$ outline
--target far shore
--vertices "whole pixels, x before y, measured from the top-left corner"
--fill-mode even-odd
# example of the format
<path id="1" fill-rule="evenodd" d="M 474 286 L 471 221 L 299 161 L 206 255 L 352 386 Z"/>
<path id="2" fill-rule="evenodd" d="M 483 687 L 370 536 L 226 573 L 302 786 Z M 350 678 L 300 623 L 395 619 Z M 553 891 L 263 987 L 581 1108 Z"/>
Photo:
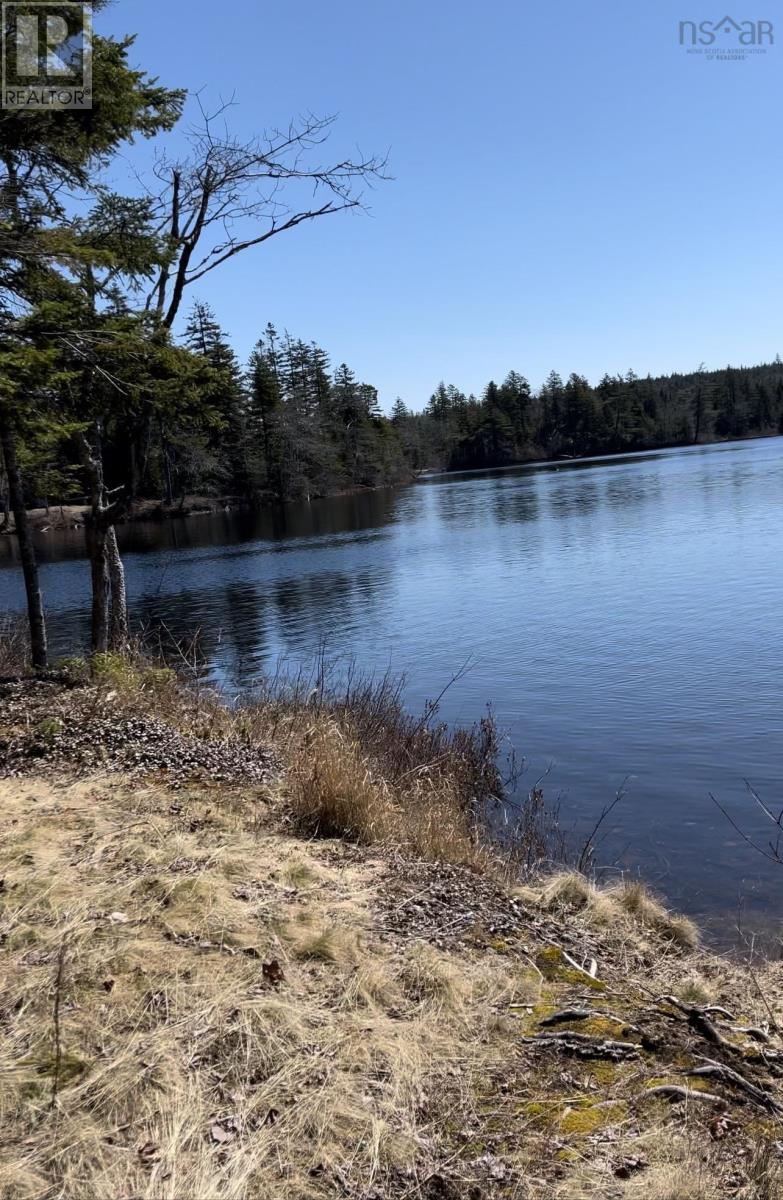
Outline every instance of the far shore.
<path id="1" fill-rule="evenodd" d="M 381 485 L 377 488 L 360 486 L 322 495 L 284 502 L 300 504 L 304 500 L 328 500 L 380 490 L 389 487 L 402 487 L 417 481 L 447 475 L 467 475 L 529 467 L 564 466 L 570 464 L 631 458 L 671 450 L 703 449 L 708 447 L 783 436 L 777 432 L 742 438 L 715 439 L 708 442 L 663 444 L 634 450 L 579 456 L 561 455 L 554 458 L 532 458 L 501 464 L 461 468 L 429 467 L 395 483 Z M 134 502 L 127 517 L 121 523 L 156 521 L 232 512 L 260 510 L 279 506 L 279 502 L 251 501 L 235 496 L 187 495 L 172 503 L 155 499 L 140 499 Z M 28 510 L 28 519 L 36 533 L 59 532 L 84 527 L 91 506 L 83 504 L 53 504 L 48 507 L 37 507 Z M 16 532 L 13 514 L 8 511 L 0 521 L 0 535 L 12 535 Z"/>
<path id="2" fill-rule="evenodd" d="M 132 505 L 127 516 L 117 524 L 160 521 L 242 511 L 259 511 L 279 506 L 278 502 L 248 501 L 240 497 L 228 496 L 213 497 L 202 495 L 188 495 L 183 499 L 173 503 L 152 499 L 139 499 Z M 38 533 L 59 532 L 85 527 L 91 506 L 83 504 L 53 504 L 48 507 L 29 508 L 27 516 L 33 529 Z M 358 487 L 320 496 L 309 497 L 312 501 L 337 498 L 380 490 L 369 487 Z M 9 512 L 5 524 L 0 521 L 0 535 L 15 535 L 15 525 L 13 514 Z M 391 486 L 404 486 L 414 481 L 409 477 Z M 285 503 L 301 503 L 302 499 Z"/>

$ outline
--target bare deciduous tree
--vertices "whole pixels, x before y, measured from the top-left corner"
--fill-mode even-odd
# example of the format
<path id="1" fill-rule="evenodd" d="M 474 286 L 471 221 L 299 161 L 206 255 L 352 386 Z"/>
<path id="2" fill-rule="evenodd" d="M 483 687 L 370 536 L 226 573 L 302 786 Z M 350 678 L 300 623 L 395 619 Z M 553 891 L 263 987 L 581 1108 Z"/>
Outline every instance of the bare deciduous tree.
<path id="1" fill-rule="evenodd" d="M 283 130 L 274 130 L 244 141 L 230 134 L 223 118 L 229 103 L 212 115 L 201 106 L 201 123 L 189 131 L 190 154 L 178 161 L 162 155 L 153 169 L 159 188 L 153 205 L 159 231 L 169 244 L 170 258 L 161 269 L 147 303 L 167 328 L 174 324 L 185 290 L 237 255 L 303 223 L 333 213 L 363 207 L 361 185 L 385 179 L 386 158 L 376 156 L 341 159 L 322 166 L 313 157 L 328 138 L 335 117 L 318 118 L 309 113 Z"/>

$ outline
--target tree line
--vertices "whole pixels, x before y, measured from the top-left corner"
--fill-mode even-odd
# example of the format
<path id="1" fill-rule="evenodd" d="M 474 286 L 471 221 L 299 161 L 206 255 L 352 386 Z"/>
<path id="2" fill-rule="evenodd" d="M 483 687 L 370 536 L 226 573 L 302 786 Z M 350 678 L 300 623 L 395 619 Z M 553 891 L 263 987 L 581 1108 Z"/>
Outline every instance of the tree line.
<path id="1" fill-rule="evenodd" d="M 127 410 L 116 402 L 103 414 L 103 467 L 110 491 L 120 486 L 130 502 L 151 498 L 182 509 L 188 496 L 216 497 L 252 505 L 321 498 L 347 490 L 400 483 L 427 469 L 480 469 L 551 458 L 580 457 L 783 433 L 783 363 L 663 376 L 605 375 L 596 386 L 574 373 L 564 381 L 554 370 L 536 392 L 521 373 L 510 371 L 500 384 L 490 381 L 479 398 L 441 383 L 420 412 L 396 399 L 388 418 L 381 412 L 376 388 L 360 381 L 345 363 L 333 370 L 326 350 L 267 325 L 246 363 L 242 365 L 209 305 L 199 300 L 192 305 L 181 339 L 168 352 L 189 363 L 191 399 L 181 392 L 167 405 L 160 405 L 164 380 L 158 381 L 158 401 Z M 28 500 L 60 503 L 83 498 L 89 475 L 74 452 L 72 430 L 62 425 L 58 438 L 42 438 L 37 456 L 26 443 Z"/>
<path id="2" fill-rule="evenodd" d="M 490 380 L 479 399 L 441 382 L 421 413 L 414 413 L 399 399 L 392 409 L 392 421 L 402 438 L 405 455 L 413 470 L 446 465 L 452 469 L 477 469 L 550 458 L 583 457 L 756 436 L 783 434 L 783 362 L 778 356 L 773 363 L 755 366 L 641 378 L 633 373 L 604 377 L 593 387 L 583 375 L 571 374 L 565 381 L 553 370 L 541 388 L 534 393 L 527 379 L 516 371 L 509 372 L 500 384 Z"/>

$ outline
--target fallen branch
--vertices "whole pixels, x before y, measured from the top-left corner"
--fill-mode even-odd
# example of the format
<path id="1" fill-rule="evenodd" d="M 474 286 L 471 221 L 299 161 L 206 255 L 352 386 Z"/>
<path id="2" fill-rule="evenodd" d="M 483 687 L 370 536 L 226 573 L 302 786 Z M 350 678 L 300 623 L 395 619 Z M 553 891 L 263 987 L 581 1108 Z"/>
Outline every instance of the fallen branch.
<path id="1" fill-rule="evenodd" d="M 586 968 L 577 961 L 560 945 L 547 937 L 547 943 L 557 949 L 566 963 L 574 969 L 588 978 L 594 981 L 598 982 L 597 977 L 598 966 L 596 960 L 591 958 L 589 968 Z"/>
<path id="2" fill-rule="evenodd" d="M 672 995 L 667 994 L 658 998 L 657 1005 L 665 1004 L 674 1008 L 685 1016 L 688 1023 L 694 1030 L 711 1043 L 735 1054 L 739 1052 L 739 1048 L 724 1038 L 706 1014 L 708 1010 L 695 1007 L 682 1002 Z M 708 1011 L 716 1011 L 715 1005 Z M 726 1012 L 726 1010 L 718 1009 L 717 1011 Z M 671 1016 L 671 1014 L 664 1012 L 664 1015 Z"/>
<path id="3" fill-rule="evenodd" d="M 638 1056 L 640 1046 L 636 1043 L 615 1041 L 591 1036 L 570 1031 L 561 1031 L 534 1035 L 522 1038 L 522 1042 L 542 1047 L 553 1047 L 565 1053 L 582 1058 L 599 1058 L 617 1061 Z"/>
<path id="4" fill-rule="evenodd" d="M 589 978 L 595 980 L 597 977 L 597 963 L 595 959 L 590 959 L 590 967 L 586 968 L 578 963 L 568 952 L 561 948 L 561 953 L 564 960 L 572 967 Z"/>
<path id="5" fill-rule="evenodd" d="M 60 1014 L 63 976 L 67 944 L 64 937 L 58 950 L 53 1016 L 55 1052 L 50 1108 L 55 1108 L 59 1087 L 62 1059 L 62 1048 Z"/>
<path id="6" fill-rule="evenodd" d="M 668 1084 L 658 1086 L 645 1090 L 642 1094 L 642 1099 L 653 1098 L 663 1098 L 675 1102 L 688 1101 L 692 1100 L 714 1104 L 723 1108 L 729 1107 L 723 1098 L 711 1093 L 689 1089 L 683 1086 Z"/>
<path id="7" fill-rule="evenodd" d="M 756 1041 L 766 1044 L 770 1043 L 771 1039 L 766 1031 L 758 1027 L 733 1025 L 732 1028 L 733 1032 L 743 1034 Z"/>
<path id="8" fill-rule="evenodd" d="M 745 1093 L 755 1104 L 779 1115 L 783 1114 L 783 1107 L 771 1093 L 765 1091 L 748 1080 L 738 1072 L 727 1066 L 709 1059 L 703 1059 L 705 1065 L 697 1068 L 692 1068 L 683 1072 L 689 1076 L 701 1078 L 714 1078 L 726 1084 L 733 1086 Z"/>

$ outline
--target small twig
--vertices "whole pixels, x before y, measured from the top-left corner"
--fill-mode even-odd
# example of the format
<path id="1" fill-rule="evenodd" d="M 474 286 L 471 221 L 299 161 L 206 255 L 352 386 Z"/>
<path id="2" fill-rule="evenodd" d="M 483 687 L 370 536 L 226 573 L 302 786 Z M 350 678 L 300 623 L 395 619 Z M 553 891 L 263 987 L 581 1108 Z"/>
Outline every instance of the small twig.
<path id="1" fill-rule="evenodd" d="M 591 959 L 589 969 L 581 965 L 569 954 L 565 950 L 561 948 L 561 953 L 564 960 L 572 967 L 589 978 L 597 981 L 597 964 L 595 960 Z"/>
<path id="2" fill-rule="evenodd" d="M 532 956 L 525 952 L 522 952 L 521 955 L 529 964 L 539 977 L 542 987 L 545 981 L 545 977 L 543 973 L 536 963 Z"/>
<path id="3" fill-rule="evenodd" d="M 577 871 L 583 872 L 592 855 L 595 844 L 595 840 L 602 826 L 614 809 L 626 795 L 625 786 L 628 776 L 617 791 L 613 800 L 608 804 L 604 806 L 592 830 L 583 845 L 577 860 Z"/>
<path id="4" fill-rule="evenodd" d="M 727 1102 L 723 1098 L 708 1092 L 692 1090 L 678 1085 L 668 1084 L 658 1086 L 645 1090 L 639 1098 L 644 1099 L 657 1097 L 677 1101 L 696 1101 L 712 1103 L 723 1108 L 727 1108 Z"/>
<path id="5" fill-rule="evenodd" d="M 53 1017 L 55 1048 L 55 1055 L 51 1101 L 50 1108 L 54 1108 L 57 1100 L 62 1059 L 62 1051 L 60 1014 L 62 991 L 62 985 L 67 944 L 66 939 L 63 938 L 58 953 L 55 983 L 55 993 L 53 1011 Z"/>
<path id="6" fill-rule="evenodd" d="M 755 842 L 738 824 L 724 806 L 721 804 L 713 793 L 709 793 L 710 798 L 729 823 L 744 841 L 754 850 L 768 860 L 777 864 L 781 863 L 781 856 L 773 849 L 771 853 Z"/>

